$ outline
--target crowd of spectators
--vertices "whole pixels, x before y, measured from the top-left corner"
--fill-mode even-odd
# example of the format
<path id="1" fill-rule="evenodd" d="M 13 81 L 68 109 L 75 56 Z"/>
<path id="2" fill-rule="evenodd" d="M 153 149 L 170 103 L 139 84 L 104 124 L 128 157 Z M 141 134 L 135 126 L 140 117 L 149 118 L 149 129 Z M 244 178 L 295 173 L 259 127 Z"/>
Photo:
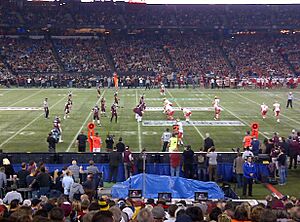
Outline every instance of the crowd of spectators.
<path id="1" fill-rule="evenodd" d="M 156 201 L 153 199 L 144 200 L 127 198 L 123 199 L 113 199 L 106 195 L 96 192 L 97 188 L 95 181 L 95 177 L 99 170 L 92 164 L 85 170 L 88 174 L 86 181 L 80 183 L 79 173 L 82 169 L 73 161 L 71 165 L 62 172 L 55 171 L 53 175 L 50 175 L 42 163 L 38 166 L 32 161 L 28 166 L 23 162 L 22 169 L 18 172 L 9 171 L 9 166 L 5 165 L 6 172 L 18 175 L 18 181 L 15 177 L 11 179 L 12 183 L 9 190 L 0 202 L 0 220 L 10 222 L 30 222 L 34 221 L 41 222 L 45 221 L 54 222 L 138 222 L 205 222 L 250 221 L 255 222 L 300 221 L 300 213 L 299 198 L 285 196 L 281 198 L 268 196 L 263 200 L 251 204 L 246 201 L 242 202 L 236 202 L 228 200 L 190 202 L 190 200 L 179 200 L 168 203 L 162 199 Z M 29 185 L 33 191 L 33 198 L 24 198 L 15 186 L 16 180 L 19 186 L 25 187 Z M 1 185 L 7 185 L 7 182 L 2 183 L 4 167 L 0 168 L 0 177 Z M 51 192 L 46 193 L 42 193 L 47 190 Z"/>
<path id="2" fill-rule="evenodd" d="M 56 59 L 55 59 L 51 42 L 45 40 L 41 40 L 25 39 L 3 38 L 5 39 L 1 39 L 0 45 L 0 49 L 1 55 L 3 55 L 6 61 L 11 67 L 13 71 L 22 73 L 27 72 L 33 73 L 42 72 L 56 72 L 60 71 L 60 69 Z"/>
<path id="3" fill-rule="evenodd" d="M 99 40 L 93 39 L 86 39 L 82 40 L 78 39 L 66 39 L 62 40 L 54 40 L 54 44 L 57 50 L 59 56 L 66 72 L 83 72 L 104 71 L 109 71 L 110 67 L 105 55 L 103 47 L 103 43 Z"/>
<path id="4" fill-rule="evenodd" d="M 222 54 L 220 48 L 216 47 L 218 43 L 215 41 L 203 38 L 196 35 L 188 36 L 183 35 L 175 39 L 171 39 L 168 45 L 168 50 L 173 61 L 175 67 L 178 72 L 182 72 L 186 75 L 187 73 L 198 74 L 213 74 L 221 76 L 228 76 L 231 71 L 229 65 Z"/>
<path id="5" fill-rule="evenodd" d="M 131 39 L 129 40 L 116 40 L 108 42 L 109 49 L 111 53 L 117 70 L 123 72 L 133 71 L 131 72 L 143 71 L 159 73 L 169 71 L 171 70 L 171 61 L 168 57 L 165 51 L 164 47 L 163 42 L 158 40 L 136 39 Z"/>
<path id="6" fill-rule="evenodd" d="M 276 40 L 271 37 L 269 39 L 266 37 L 258 37 L 248 36 L 243 37 L 233 37 L 232 39 L 224 40 L 222 45 L 230 61 L 235 68 L 236 72 L 237 72 L 241 75 L 254 74 L 257 76 L 270 76 L 268 75 L 286 77 L 292 75 L 292 71 L 288 65 L 284 60 L 277 48 Z"/>
<path id="7" fill-rule="evenodd" d="M 23 6 L 19 7 L 13 4 L 6 3 L 1 6 L 0 11 L 2 18 L 1 23 L 7 25 L 28 25 L 40 27 L 66 27 L 99 26 L 103 25 L 112 27 L 137 26 L 181 26 L 179 27 L 194 26 L 212 29 L 225 28 L 236 29 L 258 27 L 267 27 L 271 28 L 276 27 L 299 27 L 299 6 L 297 5 L 236 5 L 227 6 L 205 5 L 198 6 L 180 5 L 157 5 L 135 4 L 129 4 L 106 2 L 80 3 L 75 4 L 65 3 L 45 3 L 39 4 L 30 2 L 26 2 Z"/>

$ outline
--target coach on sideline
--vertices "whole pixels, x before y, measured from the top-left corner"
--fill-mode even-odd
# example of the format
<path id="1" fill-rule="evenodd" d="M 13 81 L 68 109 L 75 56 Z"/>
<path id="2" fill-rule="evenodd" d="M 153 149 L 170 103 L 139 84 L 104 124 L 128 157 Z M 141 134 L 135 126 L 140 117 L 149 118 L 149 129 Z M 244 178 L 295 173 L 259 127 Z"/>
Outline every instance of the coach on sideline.
<path id="1" fill-rule="evenodd" d="M 253 180 L 257 178 L 256 166 L 255 165 L 252 161 L 252 157 L 248 155 L 247 160 L 243 165 L 243 196 L 246 196 L 247 188 L 248 185 L 248 196 L 252 197 L 252 190 Z"/>
<path id="2" fill-rule="evenodd" d="M 88 138 L 87 137 L 84 133 L 83 130 L 77 137 L 76 144 L 78 147 L 78 152 L 86 152 L 86 143 Z"/>

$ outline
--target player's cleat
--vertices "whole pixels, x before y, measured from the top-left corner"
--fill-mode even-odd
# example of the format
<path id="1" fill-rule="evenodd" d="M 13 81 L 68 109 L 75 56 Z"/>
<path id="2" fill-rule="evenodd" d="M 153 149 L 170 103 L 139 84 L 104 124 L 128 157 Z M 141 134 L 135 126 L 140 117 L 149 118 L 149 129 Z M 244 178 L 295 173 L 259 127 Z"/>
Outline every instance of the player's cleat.
<path id="1" fill-rule="evenodd" d="M 278 124 L 280 121 L 280 119 L 277 119 Z"/>

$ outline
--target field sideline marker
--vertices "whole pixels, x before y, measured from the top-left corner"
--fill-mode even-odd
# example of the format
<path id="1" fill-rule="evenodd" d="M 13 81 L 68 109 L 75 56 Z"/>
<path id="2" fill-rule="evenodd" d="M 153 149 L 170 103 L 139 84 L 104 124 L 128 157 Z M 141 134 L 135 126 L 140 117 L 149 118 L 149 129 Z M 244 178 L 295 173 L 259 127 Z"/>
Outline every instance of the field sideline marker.
<path id="1" fill-rule="evenodd" d="M 15 137 L 21 132 L 37 120 L 42 116 L 44 115 L 44 112 L 42 113 L 26 125 L 22 128 L 19 130 L 13 135 L 7 139 L 2 143 L 0 144 L 0 148 L 1 147 L 7 143 Z M 64 98 L 65 100 L 65 97 L 63 97 L 50 107 L 50 109 L 51 109 L 61 102 Z"/>
<path id="2" fill-rule="evenodd" d="M 138 126 L 138 134 L 139 146 L 139 150 L 142 151 L 142 146 L 141 137 L 141 133 L 140 122 L 137 122 Z M 136 88 L 136 104 L 140 103 L 139 102 L 138 99 L 138 95 L 137 90 Z"/>
<path id="3" fill-rule="evenodd" d="M 69 152 L 72 146 L 77 138 L 77 137 L 82 130 L 86 125 L 92 114 L 92 113 L 91 111 L 87 117 L 78 131 L 75 135 L 73 139 L 66 150 L 66 152 Z M 98 104 L 105 93 L 106 92 L 106 88 L 102 93 L 99 98 L 96 102 L 96 104 Z"/>
<path id="4" fill-rule="evenodd" d="M 235 94 L 241 97 L 242 98 L 243 98 L 253 103 L 254 104 L 256 104 L 260 106 L 262 104 L 260 104 L 255 101 L 253 101 L 253 100 L 246 97 L 238 94 L 239 93 L 233 92 Z M 296 124 L 300 124 L 300 122 L 293 119 L 281 113 L 280 114 L 280 115 L 288 119 L 293 122 L 298 123 Z M 290 123 L 285 123 L 288 125 L 293 128 L 294 128 L 294 126 L 289 124 Z"/>
<path id="5" fill-rule="evenodd" d="M 246 125 L 250 126 L 252 124 L 248 124 L 248 122 L 242 119 L 231 111 L 223 106 L 221 106 L 221 107 L 232 115 L 238 119 Z M 264 132 L 259 131 L 261 135 L 262 135 L 266 138 L 268 139 L 270 138 L 263 133 Z M 198 88 L 197 90 L 203 94 L 208 98 L 210 99 L 210 97 L 204 93 L 202 93 Z"/>
<path id="6" fill-rule="evenodd" d="M 203 135 L 193 123 L 192 125 L 200 136 L 201 136 L 201 137 L 204 141 L 205 137 Z M 171 97 L 174 98 L 172 94 L 170 93 L 168 89 L 166 89 L 166 90 Z M 174 102 L 178 105 L 176 106 L 181 107 L 175 99 Z"/>

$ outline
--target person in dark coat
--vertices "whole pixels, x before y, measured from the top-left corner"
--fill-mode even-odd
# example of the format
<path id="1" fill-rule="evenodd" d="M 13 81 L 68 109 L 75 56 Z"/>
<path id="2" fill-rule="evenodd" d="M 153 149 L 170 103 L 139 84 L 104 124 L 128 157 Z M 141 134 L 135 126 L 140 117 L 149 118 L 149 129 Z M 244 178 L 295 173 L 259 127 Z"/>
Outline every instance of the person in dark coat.
<path id="1" fill-rule="evenodd" d="M 193 170 L 194 164 L 194 151 L 192 150 L 190 145 L 188 145 L 184 151 L 182 155 L 183 155 L 184 174 L 185 178 L 193 179 L 194 173 L 194 168 Z"/>
<path id="2" fill-rule="evenodd" d="M 110 168 L 109 177 L 109 182 L 114 182 L 115 184 L 117 179 L 118 173 L 118 167 L 121 162 L 122 164 L 122 156 L 120 152 L 118 152 L 116 147 L 114 147 L 113 152 L 109 153 L 109 170 Z"/>
<path id="3" fill-rule="evenodd" d="M 289 168 L 290 170 L 292 167 L 292 165 L 294 165 L 294 169 L 298 168 L 297 167 L 297 156 L 300 152 L 300 146 L 299 142 L 296 139 L 292 139 L 292 142 L 290 143 L 289 150 L 289 155 L 290 159 Z"/>
<path id="4" fill-rule="evenodd" d="M 125 145 L 122 141 L 122 136 L 121 138 L 120 136 L 119 141 L 116 145 L 117 152 L 123 153 L 125 150 Z"/>

